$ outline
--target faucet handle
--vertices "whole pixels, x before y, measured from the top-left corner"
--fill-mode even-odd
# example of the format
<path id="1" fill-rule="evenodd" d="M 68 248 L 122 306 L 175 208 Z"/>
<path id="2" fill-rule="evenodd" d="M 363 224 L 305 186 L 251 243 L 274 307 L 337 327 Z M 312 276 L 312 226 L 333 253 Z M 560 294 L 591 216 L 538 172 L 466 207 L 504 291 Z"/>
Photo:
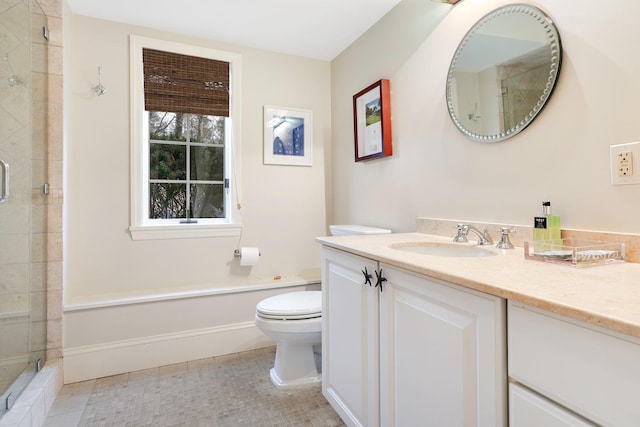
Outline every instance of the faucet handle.
<path id="1" fill-rule="evenodd" d="M 514 246 L 511 242 L 509 237 L 510 233 L 514 233 L 517 231 L 514 229 L 512 229 L 508 227 L 503 227 L 499 228 L 501 235 L 501 236 L 500 240 L 496 246 L 497 248 L 504 249 L 512 249 L 515 247 Z"/>
<path id="2" fill-rule="evenodd" d="M 468 225 L 460 223 L 455 226 L 456 228 L 456 235 L 453 239 L 454 242 L 468 242 L 467 234 L 468 234 L 469 229 Z"/>
<path id="3" fill-rule="evenodd" d="M 517 233 L 517 231 L 515 228 L 505 227 L 498 227 L 496 230 L 502 233 L 510 234 L 511 233 Z"/>

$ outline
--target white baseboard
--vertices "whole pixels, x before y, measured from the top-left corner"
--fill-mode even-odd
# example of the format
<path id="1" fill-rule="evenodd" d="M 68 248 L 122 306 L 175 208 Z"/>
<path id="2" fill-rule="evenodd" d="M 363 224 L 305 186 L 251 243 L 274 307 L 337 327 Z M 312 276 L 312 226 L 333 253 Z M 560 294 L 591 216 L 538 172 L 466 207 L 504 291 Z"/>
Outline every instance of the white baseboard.
<path id="1" fill-rule="evenodd" d="M 265 335 L 251 322 L 202 329 L 147 337 L 65 349 L 63 355 L 65 384 L 119 374 L 171 364 L 184 362 L 271 346 L 276 343 Z"/>

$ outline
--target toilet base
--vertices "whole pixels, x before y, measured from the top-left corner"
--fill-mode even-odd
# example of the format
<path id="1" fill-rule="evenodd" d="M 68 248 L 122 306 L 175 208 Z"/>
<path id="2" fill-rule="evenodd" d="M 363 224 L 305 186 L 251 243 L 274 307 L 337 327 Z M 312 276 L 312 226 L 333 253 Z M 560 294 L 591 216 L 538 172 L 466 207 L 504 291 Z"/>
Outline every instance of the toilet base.
<path id="1" fill-rule="evenodd" d="M 321 382 L 321 375 L 319 374 L 314 376 L 296 379 L 297 380 L 283 381 L 281 380 L 276 371 L 275 368 L 270 368 L 270 378 L 272 382 L 277 388 L 282 389 L 287 389 L 304 388 Z"/>
<path id="2" fill-rule="evenodd" d="M 321 382 L 321 369 L 318 369 L 317 362 L 317 352 L 319 345 L 314 345 L 310 342 L 277 342 L 276 354 L 274 366 L 270 371 L 270 377 L 273 384 L 278 388 L 283 389 L 300 388 L 307 387 Z"/>

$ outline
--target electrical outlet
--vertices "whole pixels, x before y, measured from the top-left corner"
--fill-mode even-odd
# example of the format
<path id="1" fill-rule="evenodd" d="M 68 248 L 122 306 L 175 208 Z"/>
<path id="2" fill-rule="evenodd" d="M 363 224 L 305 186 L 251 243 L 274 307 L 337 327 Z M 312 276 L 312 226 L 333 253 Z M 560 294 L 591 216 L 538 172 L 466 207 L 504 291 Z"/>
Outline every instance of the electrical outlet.
<path id="1" fill-rule="evenodd" d="M 617 166 L 618 176 L 622 177 L 629 176 L 633 176 L 633 152 L 629 151 L 624 151 L 617 154 L 617 158 L 616 159 L 617 163 L 616 168 Z"/>
<path id="2" fill-rule="evenodd" d="M 638 169 L 634 167 L 634 161 L 638 161 L 640 158 L 640 142 L 624 143 L 610 146 L 611 185 L 633 184 L 640 184 L 640 172 L 633 172 Z"/>

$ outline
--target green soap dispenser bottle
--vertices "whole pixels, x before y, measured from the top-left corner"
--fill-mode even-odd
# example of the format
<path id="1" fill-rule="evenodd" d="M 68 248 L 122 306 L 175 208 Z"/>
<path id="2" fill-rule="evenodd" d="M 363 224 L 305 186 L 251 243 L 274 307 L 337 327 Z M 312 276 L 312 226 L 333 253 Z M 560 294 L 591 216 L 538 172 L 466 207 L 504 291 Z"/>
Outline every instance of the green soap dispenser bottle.
<path id="1" fill-rule="evenodd" d="M 533 241 L 548 241 L 550 240 L 557 241 L 561 239 L 560 217 L 552 214 L 551 203 L 547 201 L 542 203 L 542 215 L 534 217 Z"/>
<path id="2" fill-rule="evenodd" d="M 560 215 L 553 215 L 551 210 L 551 206 L 550 202 L 545 202 L 549 204 L 548 205 L 548 213 L 549 211 L 548 221 L 549 239 L 553 241 L 555 245 L 562 244 L 561 238 Z"/>

